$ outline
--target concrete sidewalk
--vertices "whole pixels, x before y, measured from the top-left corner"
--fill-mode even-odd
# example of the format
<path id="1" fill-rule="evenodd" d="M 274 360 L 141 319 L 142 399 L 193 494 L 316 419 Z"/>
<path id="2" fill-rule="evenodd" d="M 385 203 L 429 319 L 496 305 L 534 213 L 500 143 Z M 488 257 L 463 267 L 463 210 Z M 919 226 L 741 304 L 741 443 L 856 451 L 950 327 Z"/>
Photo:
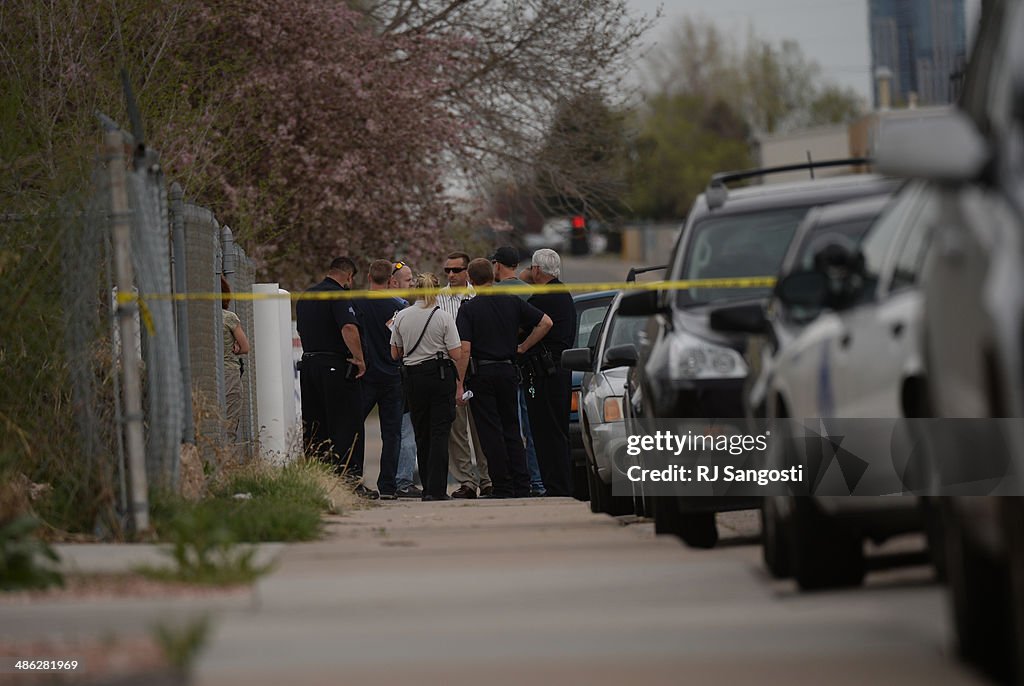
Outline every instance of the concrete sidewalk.
<path id="1" fill-rule="evenodd" d="M 941 592 L 923 574 L 885 577 L 873 588 L 830 594 L 797 595 L 789 585 L 770 581 L 761 570 L 758 548 L 744 544 L 752 534 L 742 522 L 715 551 L 690 551 L 670 537 L 655 537 L 649 523 L 624 526 L 624 521 L 589 513 L 586 505 L 565 498 L 503 501 L 397 502 L 329 520 L 326 541 L 289 546 L 276 573 L 257 583 L 258 604 L 220 612 L 209 648 L 199 660 L 195 682 L 206 685 L 393 683 L 632 683 L 787 681 L 801 683 L 971 683 L 971 677 L 948 656 L 950 639 Z"/>
<path id="2" fill-rule="evenodd" d="M 76 596 L 58 594 L 51 597 L 30 597 L 20 594 L 0 598 L 0 640 L 21 643 L 27 641 L 73 641 L 134 636 L 151 632 L 156 625 L 180 626 L 207 615 L 215 616 L 225 610 L 250 610 L 259 606 L 255 586 L 233 589 L 199 589 L 159 593 L 152 595 L 117 594 L 102 586 L 96 594 L 89 592 Z M 168 566 L 167 546 L 144 544 L 63 544 L 54 546 L 61 557 L 61 569 L 68 573 L 113 575 L 130 573 L 141 565 Z M 283 544 L 260 544 L 254 563 L 261 565 L 276 561 L 284 549 Z"/>

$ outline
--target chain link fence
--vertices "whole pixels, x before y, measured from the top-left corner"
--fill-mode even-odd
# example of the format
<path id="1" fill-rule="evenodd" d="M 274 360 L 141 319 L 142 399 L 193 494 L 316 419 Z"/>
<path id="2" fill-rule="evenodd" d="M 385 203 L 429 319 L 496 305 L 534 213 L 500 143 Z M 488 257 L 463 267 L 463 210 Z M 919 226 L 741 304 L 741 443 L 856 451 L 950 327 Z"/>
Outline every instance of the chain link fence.
<path id="1" fill-rule="evenodd" d="M 125 410 L 119 370 L 136 349 L 141 355 L 144 463 L 149 490 L 179 488 L 183 454 L 195 443 L 208 473 L 221 467 L 225 459 L 244 461 L 256 455 L 255 357 L 252 351 L 243 360 L 243 408 L 237 444 L 225 445 L 223 314 L 220 301 L 198 300 L 178 305 L 162 295 L 178 292 L 218 293 L 222 274 L 235 292 L 251 292 L 255 270 L 251 261 L 209 210 L 184 201 L 172 202 L 156 151 L 134 148 L 131 136 L 125 133 L 127 214 L 130 224 L 130 253 L 138 299 L 138 341 L 120 341 L 111 229 L 118 215 L 112 211 L 110 170 L 97 158 L 88 191 L 67 194 L 58 201 L 16 213 L 0 214 L 0 352 L 0 485 L 29 482 L 41 485 L 44 496 L 30 505 L 55 532 L 123 537 L 130 498 L 124 425 L 134 419 Z M 19 507 L 17 488 L 0 489 L 0 519 Z M 232 302 L 246 332 L 252 337 L 252 302 Z"/>

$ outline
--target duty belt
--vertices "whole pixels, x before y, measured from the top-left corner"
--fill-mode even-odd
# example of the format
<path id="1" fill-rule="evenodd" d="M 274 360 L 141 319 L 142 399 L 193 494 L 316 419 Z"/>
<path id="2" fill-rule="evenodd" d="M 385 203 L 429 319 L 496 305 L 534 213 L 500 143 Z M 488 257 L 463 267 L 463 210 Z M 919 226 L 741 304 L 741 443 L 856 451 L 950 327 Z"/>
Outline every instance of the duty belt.
<path id="1" fill-rule="evenodd" d="M 495 360 L 477 359 L 477 364 L 480 366 L 485 366 L 499 364 L 512 364 L 512 360 Z"/>

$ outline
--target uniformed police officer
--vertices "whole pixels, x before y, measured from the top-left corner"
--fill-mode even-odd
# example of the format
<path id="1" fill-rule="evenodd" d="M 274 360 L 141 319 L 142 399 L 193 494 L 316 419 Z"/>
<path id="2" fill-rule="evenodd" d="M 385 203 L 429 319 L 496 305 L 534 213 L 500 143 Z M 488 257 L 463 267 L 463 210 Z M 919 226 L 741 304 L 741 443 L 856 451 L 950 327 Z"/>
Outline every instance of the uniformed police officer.
<path id="1" fill-rule="evenodd" d="M 413 305 L 399 312 L 394 318 L 391 342 L 392 357 L 403 361 L 405 392 L 409 402 L 417 447 L 417 457 L 424 489 L 422 500 L 447 500 L 448 455 L 449 438 L 455 415 L 455 401 L 458 384 L 454 362 L 463 356 L 454 318 L 436 304 L 436 296 L 425 295 Z M 421 274 L 415 281 L 415 288 L 437 288 L 439 284 L 434 274 Z"/>
<path id="2" fill-rule="evenodd" d="M 355 448 L 357 440 L 363 429 L 362 397 L 359 379 L 364 375 L 366 367 L 364 359 L 356 310 L 352 300 L 300 300 L 296 307 L 297 327 L 303 349 L 300 373 L 300 385 L 304 447 L 308 454 L 326 453 L 327 460 L 340 472 L 361 479 L 363 464 Z M 338 257 L 332 261 L 324 281 L 308 289 L 307 293 L 338 292 L 350 289 L 357 268 L 349 257 Z M 357 490 L 362 496 L 376 494 L 360 484 Z"/>
<path id="3" fill-rule="evenodd" d="M 528 355 L 524 367 L 524 386 L 531 427 L 535 436 L 544 437 L 535 444 L 542 479 L 549 496 L 571 496 L 573 491 L 571 454 L 569 440 L 569 417 L 571 405 L 571 372 L 562 368 L 560 362 L 562 351 L 574 345 L 576 334 L 576 311 L 572 296 L 566 292 L 536 293 L 528 302 L 550 317 L 553 324 L 532 355 Z M 560 285 L 560 257 L 554 250 L 540 249 L 533 254 L 531 269 L 533 282 L 537 285 Z"/>
<path id="4" fill-rule="evenodd" d="M 391 352 L 392 325 L 395 314 L 407 306 L 406 302 L 397 298 L 367 298 L 358 301 L 356 305 L 367 368 L 362 384 L 364 427 L 366 418 L 375 406 L 378 411 L 381 439 L 380 468 L 377 484 L 381 499 L 393 499 L 397 497 L 397 477 L 404 401 L 400 373 L 401 363 L 393 358 Z M 387 290 L 394 270 L 391 260 L 380 259 L 371 262 L 368 271 L 368 286 L 371 291 Z M 356 451 L 363 453 L 365 437 L 361 435 Z"/>
<path id="5" fill-rule="evenodd" d="M 463 387 L 474 393 L 469 403 L 473 409 L 472 416 L 486 456 L 495 498 L 530 496 L 530 483 L 518 421 L 517 375 L 514 363 L 517 352 L 525 352 L 541 340 L 551 327 L 551 319 L 539 310 L 515 296 L 498 294 L 493 288 L 493 272 L 491 262 L 482 258 L 471 261 L 468 266 L 469 278 L 479 294 L 461 306 L 457 320 L 464 358 L 459 362 L 460 382 L 457 392 L 457 403 L 464 403 Z M 520 328 L 530 332 L 527 338 L 516 348 Z M 473 373 L 467 378 L 466 374 L 471 368 Z"/>

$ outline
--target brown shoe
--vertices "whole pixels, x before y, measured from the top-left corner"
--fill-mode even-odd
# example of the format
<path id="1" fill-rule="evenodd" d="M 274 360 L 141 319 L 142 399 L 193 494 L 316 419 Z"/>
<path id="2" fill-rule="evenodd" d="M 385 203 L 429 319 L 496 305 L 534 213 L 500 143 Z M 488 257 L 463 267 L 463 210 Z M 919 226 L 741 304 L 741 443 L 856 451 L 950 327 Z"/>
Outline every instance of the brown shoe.
<path id="1" fill-rule="evenodd" d="M 493 495 L 493 486 L 489 485 L 480 489 L 480 497 L 489 497 Z"/>
<path id="2" fill-rule="evenodd" d="M 475 499 L 477 496 L 477 492 L 475 488 L 470 486 L 467 484 L 462 484 L 459 488 L 452 493 L 450 497 L 457 499 Z"/>

